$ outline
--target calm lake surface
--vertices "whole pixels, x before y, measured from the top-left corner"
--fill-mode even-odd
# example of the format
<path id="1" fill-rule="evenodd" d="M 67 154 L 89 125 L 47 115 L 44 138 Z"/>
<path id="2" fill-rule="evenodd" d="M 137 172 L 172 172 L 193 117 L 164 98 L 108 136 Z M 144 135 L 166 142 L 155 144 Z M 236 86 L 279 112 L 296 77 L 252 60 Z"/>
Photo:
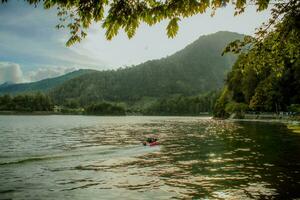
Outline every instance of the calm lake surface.
<path id="1" fill-rule="evenodd" d="M 193 117 L 103 117 L 81 116 L 0 116 L 0 199 L 173 199 L 300 199 L 300 134 L 292 133 L 281 123 L 216 121 L 209 118 Z M 141 146 L 141 141 L 150 135 L 157 135 L 161 145 L 152 147 Z"/>

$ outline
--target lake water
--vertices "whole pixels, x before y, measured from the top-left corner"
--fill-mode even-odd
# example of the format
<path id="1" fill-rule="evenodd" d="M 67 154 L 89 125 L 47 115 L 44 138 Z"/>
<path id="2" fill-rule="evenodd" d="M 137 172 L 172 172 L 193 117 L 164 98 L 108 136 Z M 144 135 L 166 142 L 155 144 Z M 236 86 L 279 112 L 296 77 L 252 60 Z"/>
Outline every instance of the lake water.
<path id="1" fill-rule="evenodd" d="M 300 199 L 300 134 L 292 133 L 281 123 L 216 121 L 209 118 L 193 117 L 103 117 L 81 116 L 0 116 L 0 199 L 123 199 L 256 199 Z M 147 137 L 153 135 L 157 135 L 161 145 L 152 147 L 144 146 L 140 143 Z"/>

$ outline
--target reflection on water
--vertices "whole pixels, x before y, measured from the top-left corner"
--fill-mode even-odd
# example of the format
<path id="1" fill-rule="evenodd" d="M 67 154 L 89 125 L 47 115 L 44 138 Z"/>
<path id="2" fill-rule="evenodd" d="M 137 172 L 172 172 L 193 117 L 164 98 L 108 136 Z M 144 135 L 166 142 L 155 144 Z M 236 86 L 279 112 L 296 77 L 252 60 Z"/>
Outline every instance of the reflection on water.
<path id="1" fill-rule="evenodd" d="M 0 116 L 0 199 L 171 199 L 295 199 L 300 198 L 300 135 L 291 133 L 282 124 L 255 122 L 238 122 L 218 121 L 207 118 L 141 117 L 96 117 L 74 116 Z M 146 147 L 140 144 L 142 140 L 149 135 L 158 135 L 161 145 L 153 147 Z"/>

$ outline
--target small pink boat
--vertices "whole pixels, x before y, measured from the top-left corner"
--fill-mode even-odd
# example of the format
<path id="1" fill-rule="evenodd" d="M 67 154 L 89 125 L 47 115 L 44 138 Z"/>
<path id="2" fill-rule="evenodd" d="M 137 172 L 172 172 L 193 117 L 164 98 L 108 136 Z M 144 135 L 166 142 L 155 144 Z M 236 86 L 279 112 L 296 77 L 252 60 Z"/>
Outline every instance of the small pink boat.
<path id="1" fill-rule="evenodd" d="M 150 147 L 151 146 L 155 146 L 160 144 L 156 141 L 154 142 L 148 143 Z"/>
<path id="2" fill-rule="evenodd" d="M 153 141 L 155 142 L 143 142 L 143 145 L 146 146 L 154 146 L 159 145 L 159 142 L 157 141 Z"/>

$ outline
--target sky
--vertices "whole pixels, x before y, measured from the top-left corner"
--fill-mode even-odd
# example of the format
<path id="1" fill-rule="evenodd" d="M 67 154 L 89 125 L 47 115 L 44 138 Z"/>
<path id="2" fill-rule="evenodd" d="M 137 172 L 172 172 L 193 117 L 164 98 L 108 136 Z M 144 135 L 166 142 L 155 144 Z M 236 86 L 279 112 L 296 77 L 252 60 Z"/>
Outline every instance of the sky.
<path id="1" fill-rule="evenodd" d="M 129 40 L 124 32 L 120 31 L 119 35 L 109 42 L 105 38 L 105 31 L 101 28 L 101 24 L 93 24 L 88 31 L 88 36 L 80 43 L 66 48 L 65 43 L 69 37 L 68 30 L 57 30 L 54 26 L 58 24 L 58 19 L 56 15 L 56 9 L 44 10 L 41 6 L 35 7 L 28 5 L 24 1 L 10 0 L 8 3 L 0 4 L 0 84 L 4 82 L 29 82 L 57 76 L 82 68 L 88 68 L 100 70 L 115 69 L 121 67 L 135 65 L 149 60 L 162 58 L 172 54 L 178 51 L 199 38 L 201 35 L 205 35 L 221 31 L 229 31 L 252 35 L 254 34 L 256 28 L 270 17 L 270 9 L 257 14 L 255 6 L 248 6 L 243 14 L 238 16 L 234 16 L 234 8 L 230 6 L 217 10 L 215 16 L 211 17 L 211 11 L 201 15 L 200 14 L 180 21 L 178 34 L 175 38 L 169 39 L 166 34 L 166 30 L 167 22 L 163 22 L 152 27 L 142 24 L 133 38 Z"/>

